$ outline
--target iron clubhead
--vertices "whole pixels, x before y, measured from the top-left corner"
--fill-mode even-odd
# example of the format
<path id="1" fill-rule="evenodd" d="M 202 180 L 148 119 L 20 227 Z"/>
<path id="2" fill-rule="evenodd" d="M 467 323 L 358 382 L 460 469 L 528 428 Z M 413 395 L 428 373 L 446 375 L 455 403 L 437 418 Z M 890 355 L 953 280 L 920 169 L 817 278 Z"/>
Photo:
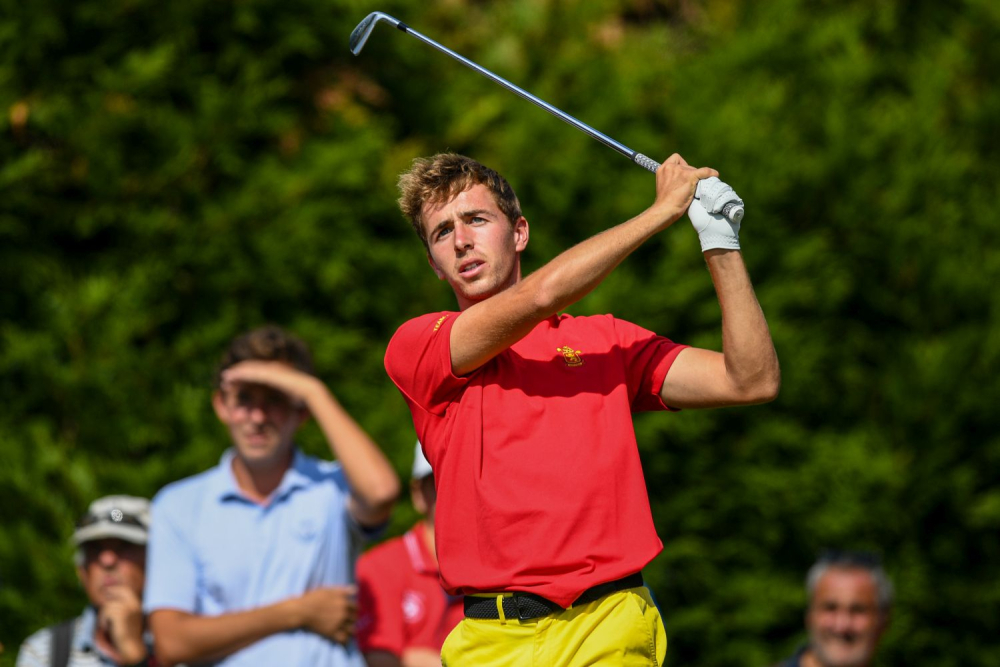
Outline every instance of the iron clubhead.
<path id="1" fill-rule="evenodd" d="M 399 28 L 403 24 L 398 20 L 384 13 L 376 11 L 371 13 L 362 20 L 352 32 L 350 36 L 349 47 L 353 55 L 357 56 L 361 51 L 377 23 L 381 21 L 385 21 L 389 23 L 394 27 Z"/>

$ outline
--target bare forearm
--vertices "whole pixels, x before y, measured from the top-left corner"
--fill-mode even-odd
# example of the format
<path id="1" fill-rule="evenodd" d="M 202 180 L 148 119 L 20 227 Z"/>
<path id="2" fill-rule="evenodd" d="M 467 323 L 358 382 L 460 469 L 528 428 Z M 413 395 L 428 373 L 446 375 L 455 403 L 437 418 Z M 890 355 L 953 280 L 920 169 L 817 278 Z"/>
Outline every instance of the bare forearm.
<path id="1" fill-rule="evenodd" d="M 672 225 L 689 207 L 695 192 L 698 180 L 719 175 L 713 168 L 692 168 L 676 153 L 662 164 L 656 174 L 656 197 L 652 206 L 638 216 L 585 241 L 566 251 L 524 280 L 484 301 L 478 302 L 465 309 L 452 326 L 450 338 L 453 371 L 460 375 L 468 374 L 528 334 L 535 325 L 580 299 L 599 285 L 616 266 L 650 237 Z"/>
<path id="2" fill-rule="evenodd" d="M 560 311 L 584 297 L 600 284 L 621 262 L 653 235 L 670 225 L 652 210 L 647 210 L 640 215 L 592 237 L 563 252 L 524 281 L 535 293 L 535 301 L 539 305 L 541 320 Z"/>
<path id="3" fill-rule="evenodd" d="M 649 238 L 673 222 L 651 209 L 636 217 L 573 246 L 512 287 L 466 310 L 456 322 L 451 333 L 452 367 L 456 375 L 464 375 L 474 370 L 527 334 L 538 323 L 571 305 L 593 290 L 631 253 Z"/>
<path id="4" fill-rule="evenodd" d="M 717 292 L 722 314 L 722 328 L 723 350 L 726 373 L 735 390 L 746 396 L 746 402 L 754 403 L 772 400 L 777 394 L 780 384 L 780 371 L 777 357 L 766 320 L 755 294 L 741 254 L 732 250 L 710 250 L 704 254 Z"/>
<path id="5" fill-rule="evenodd" d="M 324 434 L 336 459 L 340 462 L 352 490 L 355 518 L 367 525 L 377 525 L 387 520 L 393 504 L 400 492 L 400 485 L 397 475 L 385 456 L 379 448 L 322 383 L 318 382 L 307 398 L 309 408 Z"/>
<path id="6" fill-rule="evenodd" d="M 525 281 L 537 283 L 535 289 L 543 318 L 559 311 L 583 297 L 601 283 L 613 269 L 650 237 L 668 228 L 682 216 L 691 203 L 699 180 L 719 175 L 713 168 L 691 168 L 680 156 L 675 154 L 662 164 L 656 174 L 656 199 L 651 207 L 632 219 L 591 238 L 563 253 Z"/>
<path id="7" fill-rule="evenodd" d="M 202 616 L 174 610 L 157 610 L 150 616 L 150 623 L 155 640 L 155 651 L 159 660 L 166 665 L 203 662 L 219 659 L 268 636 L 300 627 L 301 623 L 293 604 L 286 601 L 255 609 L 216 616 Z"/>

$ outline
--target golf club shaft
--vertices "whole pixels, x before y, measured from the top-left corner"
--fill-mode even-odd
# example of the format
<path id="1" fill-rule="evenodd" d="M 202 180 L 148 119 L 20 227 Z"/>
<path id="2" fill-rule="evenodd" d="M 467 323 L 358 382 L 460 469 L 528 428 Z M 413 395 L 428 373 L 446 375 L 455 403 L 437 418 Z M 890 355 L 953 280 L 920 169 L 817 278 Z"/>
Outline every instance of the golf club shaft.
<path id="1" fill-rule="evenodd" d="M 654 160 L 633 150 L 564 112 L 507 80 L 499 76 L 457 53 L 400 22 L 399 29 L 457 60 L 463 64 L 566 122 L 630 159 L 636 163 L 654 173 L 660 165 Z"/>
<path id="2" fill-rule="evenodd" d="M 430 38 L 413 29 L 401 21 L 381 12 L 373 12 L 360 23 L 352 33 L 350 44 L 352 52 L 356 55 L 360 52 L 372 31 L 379 21 L 385 20 L 403 32 L 446 54 L 489 79 L 559 118 L 607 146 L 627 157 L 635 163 L 653 173 L 660 167 L 660 163 L 631 149 L 499 76 Z M 744 209 L 742 201 L 728 202 L 720 212 L 725 217 L 736 224 L 742 220 Z M 700 198 L 701 188 L 700 182 L 695 196 Z"/>

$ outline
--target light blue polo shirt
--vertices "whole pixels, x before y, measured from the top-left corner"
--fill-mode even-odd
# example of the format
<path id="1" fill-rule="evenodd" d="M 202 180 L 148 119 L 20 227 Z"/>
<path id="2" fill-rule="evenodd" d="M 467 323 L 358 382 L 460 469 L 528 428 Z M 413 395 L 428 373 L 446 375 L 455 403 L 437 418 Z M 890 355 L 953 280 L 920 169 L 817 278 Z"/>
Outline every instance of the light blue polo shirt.
<path id="1" fill-rule="evenodd" d="M 354 584 L 354 564 L 365 534 L 348 513 L 349 484 L 339 464 L 310 457 L 296 450 L 292 464 L 265 507 L 248 500 L 239 490 L 231 466 L 234 453 L 228 449 L 217 467 L 167 486 L 154 497 L 148 550 L 144 607 L 147 613 L 166 608 L 211 616 L 268 605 L 319 587 Z M 306 630 L 274 634 L 235 653 L 215 664 L 256 666 L 265 665 L 361 667 L 365 664 L 353 640 L 347 648 Z"/>

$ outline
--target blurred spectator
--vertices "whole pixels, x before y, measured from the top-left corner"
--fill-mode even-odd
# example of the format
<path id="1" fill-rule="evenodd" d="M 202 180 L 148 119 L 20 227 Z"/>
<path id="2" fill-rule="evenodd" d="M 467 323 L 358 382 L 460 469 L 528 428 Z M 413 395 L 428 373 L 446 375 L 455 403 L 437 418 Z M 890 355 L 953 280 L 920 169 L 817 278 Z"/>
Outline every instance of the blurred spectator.
<path id="1" fill-rule="evenodd" d="M 386 542 L 366 553 L 358 561 L 359 604 L 358 641 L 370 667 L 441 667 L 440 649 L 448 634 L 464 617 L 462 597 L 447 595 L 440 582 L 434 540 L 435 481 L 432 470 L 418 442 L 416 446 L 410 486 L 414 508 L 426 518 L 416 523 L 404 536 Z"/>
<path id="2" fill-rule="evenodd" d="M 862 552 L 831 551 L 823 554 L 809 571 L 806 580 L 809 602 L 805 620 L 808 633 L 808 644 L 798 650 L 796 654 L 775 667 L 867 667 L 872 664 L 880 639 L 889 622 L 893 596 L 893 588 L 885 573 L 877 556 Z"/>
<path id="3" fill-rule="evenodd" d="M 150 516 L 148 499 L 118 495 L 95 499 L 72 535 L 77 551 L 75 557 L 78 576 L 90 602 L 80 616 L 43 629 L 30 636 L 21 646 L 16 663 L 17 667 L 77 667 L 107 665 L 153 665 L 151 639 L 145 629 L 141 598 L 145 576 L 146 547 Z"/>
<path id="4" fill-rule="evenodd" d="M 400 482 L 382 452 L 314 374 L 310 352 L 302 341 L 275 327 L 265 327 L 242 335 L 232 342 L 220 365 L 212 401 L 217 416 L 227 428 L 233 447 L 224 453 L 217 467 L 167 486 L 154 498 L 145 606 L 148 610 L 158 658 L 164 663 L 205 662 L 228 665 L 359 666 L 365 663 L 352 638 L 356 616 L 355 559 L 361 543 L 386 525 Z M 295 447 L 293 439 L 299 427 L 310 415 L 317 420 L 337 463 L 306 456 Z"/>

